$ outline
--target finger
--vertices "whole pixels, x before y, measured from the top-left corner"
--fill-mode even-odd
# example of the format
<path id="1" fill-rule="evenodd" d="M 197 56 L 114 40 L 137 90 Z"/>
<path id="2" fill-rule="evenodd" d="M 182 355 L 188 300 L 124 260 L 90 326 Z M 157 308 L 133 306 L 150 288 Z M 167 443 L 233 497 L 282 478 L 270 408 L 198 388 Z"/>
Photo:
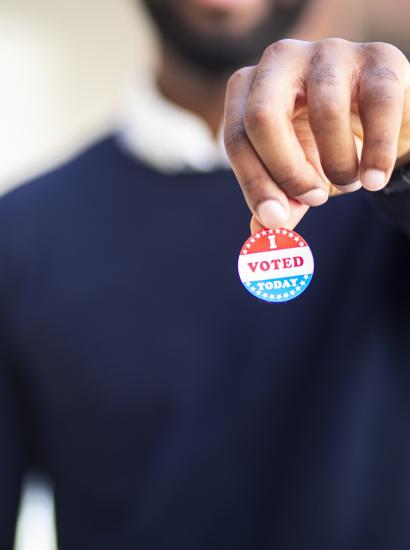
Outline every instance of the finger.
<path id="1" fill-rule="evenodd" d="M 306 159 L 293 127 L 292 121 L 296 100 L 301 88 L 300 83 L 304 70 L 300 60 L 306 58 L 305 51 L 306 43 L 292 40 L 284 40 L 271 45 L 266 49 L 258 66 L 253 84 L 251 88 L 244 118 L 245 128 L 250 141 L 275 182 L 287 195 L 311 206 L 319 205 L 327 200 L 327 187 L 320 175 Z"/>
<path id="2" fill-rule="evenodd" d="M 365 69 L 360 77 L 358 103 L 360 116 L 364 132 L 364 142 L 360 169 L 363 187 L 370 191 L 376 191 L 382 189 L 389 180 L 397 158 L 399 136 L 403 117 L 404 95 L 405 91 L 404 82 L 405 71 L 403 62 L 404 56 L 395 47 L 384 44 L 375 43 L 365 45 Z"/>
<path id="3" fill-rule="evenodd" d="M 307 160 L 316 170 L 327 184 L 329 197 L 335 196 L 345 192 L 351 192 L 361 187 L 361 184 L 355 185 L 355 184 L 337 187 L 332 184 L 327 178 L 322 168 L 319 153 L 313 133 L 307 120 L 308 118 L 308 112 L 303 117 L 299 117 L 295 120 L 294 125 L 295 132 L 300 142 Z"/>
<path id="4" fill-rule="evenodd" d="M 281 226 L 287 229 L 292 230 L 294 229 L 309 209 L 309 207 L 298 202 L 290 198 L 290 214 L 288 219 L 286 223 Z M 251 235 L 267 227 L 260 223 L 256 217 L 252 216 L 251 223 L 250 222 Z"/>
<path id="5" fill-rule="evenodd" d="M 274 228 L 285 224 L 289 216 L 289 204 L 286 196 L 282 190 L 275 184 L 247 138 L 243 123 L 243 116 L 250 88 L 256 69 L 251 67 L 237 71 L 230 79 L 228 83 L 226 97 L 224 131 L 225 146 L 233 170 L 244 194 L 245 199 L 251 211 L 265 227 Z"/>
<path id="6" fill-rule="evenodd" d="M 342 191 L 352 191 L 362 187 L 359 181 L 359 161 L 351 121 L 351 102 L 353 71 L 353 61 L 351 51 L 347 46 L 348 42 L 338 39 L 332 39 L 317 43 L 315 52 L 311 60 L 307 83 L 307 97 L 310 126 L 312 130 L 319 154 L 321 166 L 327 178 L 335 185 L 340 186 Z"/>
<path id="7" fill-rule="evenodd" d="M 264 229 L 264 227 L 258 220 L 255 216 L 252 216 L 250 224 L 250 228 L 251 236 L 259 231 Z"/>

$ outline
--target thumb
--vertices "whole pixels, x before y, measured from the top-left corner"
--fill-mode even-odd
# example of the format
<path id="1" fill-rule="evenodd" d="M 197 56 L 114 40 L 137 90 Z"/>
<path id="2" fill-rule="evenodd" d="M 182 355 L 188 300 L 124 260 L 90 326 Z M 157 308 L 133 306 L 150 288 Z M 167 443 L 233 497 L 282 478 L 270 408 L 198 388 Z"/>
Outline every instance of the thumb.
<path id="1" fill-rule="evenodd" d="M 289 216 L 285 224 L 281 225 L 287 229 L 293 230 L 306 213 L 308 211 L 309 207 L 300 203 L 296 200 L 288 198 L 289 206 Z M 260 222 L 255 215 L 251 219 L 250 227 L 252 235 L 253 234 L 265 228 Z M 274 229 L 279 226 L 274 227 L 270 227 L 270 229 Z"/>

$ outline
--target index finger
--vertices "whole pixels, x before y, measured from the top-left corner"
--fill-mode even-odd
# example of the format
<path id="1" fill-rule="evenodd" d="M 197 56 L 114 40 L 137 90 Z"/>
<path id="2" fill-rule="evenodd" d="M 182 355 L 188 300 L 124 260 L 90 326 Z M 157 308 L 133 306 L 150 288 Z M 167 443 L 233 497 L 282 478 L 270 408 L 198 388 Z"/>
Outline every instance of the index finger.
<path id="1" fill-rule="evenodd" d="M 264 227 L 274 228 L 280 226 L 293 228 L 306 211 L 307 207 L 295 201 L 290 202 L 285 194 L 274 182 L 249 141 L 244 128 L 243 117 L 250 89 L 255 73 L 255 66 L 238 70 L 228 81 L 226 99 L 224 132 L 226 150 L 234 172 L 242 189 L 246 201 L 254 216 Z"/>
<path id="2" fill-rule="evenodd" d="M 311 54 L 310 44 L 295 40 L 282 40 L 270 46 L 266 49 L 258 66 L 254 81 L 250 91 L 244 120 L 247 134 L 253 146 L 264 163 L 273 179 L 286 195 L 310 206 L 317 206 L 326 201 L 328 196 L 328 185 L 321 175 L 309 161 L 299 139 L 305 140 L 305 136 L 297 137 L 293 123 L 297 98 L 306 97 L 305 87 L 302 83 Z"/>

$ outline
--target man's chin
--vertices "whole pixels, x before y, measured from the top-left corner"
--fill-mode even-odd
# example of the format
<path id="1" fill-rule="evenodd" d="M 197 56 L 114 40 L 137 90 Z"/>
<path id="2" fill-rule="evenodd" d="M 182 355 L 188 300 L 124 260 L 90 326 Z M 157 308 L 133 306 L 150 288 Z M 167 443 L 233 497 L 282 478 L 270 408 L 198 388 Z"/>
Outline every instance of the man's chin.
<path id="1" fill-rule="evenodd" d="M 215 25 L 212 29 L 206 30 L 188 22 L 181 12 L 181 3 L 177 9 L 173 0 L 143 0 L 156 25 L 159 30 L 163 43 L 172 48 L 181 59 L 196 69 L 212 77 L 219 77 L 228 75 L 238 68 L 257 63 L 265 47 L 271 43 L 288 35 L 293 27 L 299 19 L 308 0 L 297 0 L 292 8 L 282 9 L 271 7 L 266 16 L 261 18 L 252 28 L 239 32 L 228 31 Z M 218 0 L 220 3 L 237 2 L 248 2 L 248 0 Z M 213 3 L 217 0 L 193 0 L 193 2 Z"/>

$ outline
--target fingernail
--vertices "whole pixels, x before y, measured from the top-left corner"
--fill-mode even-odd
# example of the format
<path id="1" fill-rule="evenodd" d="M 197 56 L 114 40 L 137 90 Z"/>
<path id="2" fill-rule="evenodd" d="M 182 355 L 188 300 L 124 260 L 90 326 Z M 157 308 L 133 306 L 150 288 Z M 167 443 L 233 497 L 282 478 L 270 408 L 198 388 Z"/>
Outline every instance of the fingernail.
<path id="1" fill-rule="evenodd" d="M 386 184 L 386 174 L 382 171 L 373 169 L 369 169 L 364 172 L 361 180 L 363 187 L 370 191 L 378 191 L 384 188 Z"/>
<path id="2" fill-rule="evenodd" d="M 361 181 L 360 181 L 353 182 L 355 183 L 344 185 L 335 185 L 340 191 L 348 193 L 350 193 L 358 190 L 363 187 L 362 186 Z"/>
<path id="3" fill-rule="evenodd" d="M 270 199 L 265 201 L 260 204 L 257 210 L 257 216 L 262 225 L 269 228 L 273 228 L 278 227 L 287 222 L 288 216 L 282 204 L 275 200 Z"/>
<path id="4" fill-rule="evenodd" d="M 298 201 L 309 206 L 318 206 L 324 203 L 328 200 L 328 194 L 326 190 L 319 188 L 308 191 L 296 197 Z"/>

